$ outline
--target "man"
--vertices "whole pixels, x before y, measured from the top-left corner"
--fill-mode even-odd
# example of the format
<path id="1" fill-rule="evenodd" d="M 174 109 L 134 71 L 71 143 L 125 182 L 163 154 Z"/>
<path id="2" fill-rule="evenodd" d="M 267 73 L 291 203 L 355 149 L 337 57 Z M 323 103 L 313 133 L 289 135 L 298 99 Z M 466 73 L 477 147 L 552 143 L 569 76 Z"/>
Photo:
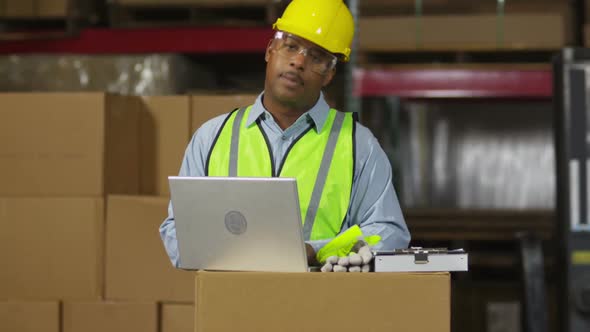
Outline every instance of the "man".
<path id="1" fill-rule="evenodd" d="M 359 225 L 364 235 L 379 235 L 382 241 L 374 247 L 378 249 L 406 248 L 410 238 L 392 183 L 391 166 L 382 148 L 368 129 L 354 121 L 351 114 L 330 109 L 321 91 L 333 78 L 337 61 L 348 61 L 354 28 L 352 15 L 341 0 L 293 0 L 273 26 L 277 32 L 266 48 L 265 59 L 267 63 L 264 89 L 253 105 L 209 120 L 197 130 L 187 148 L 179 176 L 273 176 L 296 177 L 298 187 L 309 261 L 315 262 L 316 252 L 340 233 L 355 225 Z M 178 254 L 173 209 L 169 205 L 169 216 L 160 227 L 161 236 L 171 261 L 178 267 Z M 239 137 L 239 150 L 232 150 L 231 141 L 235 134 Z M 239 160 L 232 163 L 231 158 Z"/>

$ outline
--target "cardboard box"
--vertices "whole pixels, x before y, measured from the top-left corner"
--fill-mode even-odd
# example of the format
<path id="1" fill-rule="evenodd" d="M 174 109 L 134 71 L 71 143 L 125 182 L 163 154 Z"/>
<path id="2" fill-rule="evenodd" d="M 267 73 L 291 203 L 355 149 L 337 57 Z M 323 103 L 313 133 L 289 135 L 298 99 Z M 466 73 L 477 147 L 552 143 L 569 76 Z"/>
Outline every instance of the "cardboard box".
<path id="1" fill-rule="evenodd" d="M 139 192 L 139 171 L 139 98 L 118 96 L 100 93 L 0 93 L 0 184 L 0 196 L 100 196 L 106 193 L 135 194 Z"/>
<path id="2" fill-rule="evenodd" d="M 190 272 L 174 269 L 166 253 L 158 232 L 158 228 L 167 215 L 168 198 L 125 196 L 109 196 L 107 206 L 106 277 L 106 299 L 113 300 L 188 302 L 194 302 L 194 274 Z"/>
<path id="3" fill-rule="evenodd" d="M 68 8 L 68 0 L 37 0 L 37 16 L 45 18 L 59 18 L 67 16 Z"/>
<path id="4" fill-rule="evenodd" d="M 564 39 L 563 43 L 569 45 L 574 42 L 574 31 L 580 28 L 574 25 L 574 7 L 570 4 L 568 0 L 513 0 L 505 2 L 503 14 L 511 16 L 516 14 L 523 15 L 545 14 L 562 15 L 562 21 L 560 29 L 564 35 Z M 498 15 L 497 6 L 497 2 L 487 2 L 483 3 L 466 0 L 462 0 L 470 2 L 473 14 L 482 13 Z M 528 27 L 525 25 L 517 28 L 526 30 Z"/>
<path id="5" fill-rule="evenodd" d="M 202 124 L 211 119 L 222 114 L 229 113 L 236 108 L 253 105 L 258 95 L 248 94 L 236 94 L 234 95 L 191 95 L 191 133 L 194 133 Z"/>
<path id="6" fill-rule="evenodd" d="M 186 304 L 162 304 L 161 327 L 161 332 L 195 332 L 195 320 L 194 316 L 195 310 L 194 305 Z"/>
<path id="7" fill-rule="evenodd" d="M 158 332 L 158 311 L 156 303 L 127 303 L 99 302 L 91 303 L 65 302 L 63 306 L 63 332 Z"/>
<path id="8" fill-rule="evenodd" d="M 97 299 L 102 297 L 103 264 L 104 204 L 102 199 L 94 198 L 0 198 L 0 261 L 2 265 L 0 272 L 0 300 L 12 300 Z"/>
<path id="9" fill-rule="evenodd" d="M 35 15 L 35 0 L 4 0 L 4 16 L 12 18 L 33 18 Z"/>
<path id="10" fill-rule="evenodd" d="M 503 28 L 498 30 L 498 19 L 496 15 L 490 14 L 476 15 L 425 16 L 419 19 L 415 17 L 368 17 L 359 19 L 359 48 L 364 51 L 396 51 L 427 50 L 438 51 L 471 50 L 522 49 L 533 49 L 540 50 L 561 48 L 566 43 L 566 33 L 563 14 L 520 14 L 506 15 L 503 19 Z"/>
<path id="11" fill-rule="evenodd" d="M 0 330 L 12 332 L 60 332 L 60 323 L 59 302 L 0 302 Z"/>
<path id="12" fill-rule="evenodd" d="M 263 6 L 269 4 L 271 0 L 168 0 L 164 2 L 160 0 L 117 0 L 116 2 L 121 5 L 148 5 L 152 6 L 157 5 L 164 7 L 174 5 L 196 5 L 216 7 L 225 6 L 236 6 L 255 5 L 259 5 Z"/>
<path id="13" fill-rule="evenodd" d="M 221 6 L 245 6 L 258 5 L 263 6 L 271 3 L 273 0 L 174 0 L 179 3 L 181 2 L 194 4 L 198 5 Z"/>
<path id="14" fill-rule="evenodd" d="M 160 97 L 144 97 L 142 105 L 140 136 L 141 161 L 140 165 L 141 181 L 141 194 L 163 196 L 169 196 L 168 175 L 178 175 L 186 147 L 190 139 L 190 100 L 188 96 L 162 96 Z"/>
<path id="15" fill-rule="evenodd" d="M 568 0 L 511 0 L 509 1 L 505 1 L 503 8 L 503 13 L 511 14 L 512 13 L 553 13 L 571 6 Z M 498 1 L 482 2 L 476 2 L 469 0 L 459 0 L 469 4 L 471 11 L 474 12 L 498 13 Z"/>
<path id="16" fill-rule="evenodd" d="M 423 0 L 419 2 L 415 0 L 364 0 L 359 2 L 359 8 L 361 15 L 366 16 L 393 15 L 415 15 L 417 10 L 416 6 L 417 2 L 421 4 L 421 13 L 425 14 L 444 10 L 448 12 L 458 10 L 464 5 L 453 0 Z"/>
<path id="17" fill-rule="evenodd" d="M 197 272 L 196 277 L 196 300 L 195 304 L 196 320 L 196 332 L 217 331 L 277 331 L 290 332 L 339 331 L 343 332 L 380 331 L 450 332 L 450 275 L 445 273 L 290 273 L 224 272 Z"/>
<path id="18" fill-rule="evenodd" d="M 417 0 L 364 0 L 362 4 L 364 6 L 384 6 L 409 7 L 413 7 L 417 4 Z M 423 0 L 422 2 L 423 6 L 438 5 L 447 5 L 454 0 Z"/>

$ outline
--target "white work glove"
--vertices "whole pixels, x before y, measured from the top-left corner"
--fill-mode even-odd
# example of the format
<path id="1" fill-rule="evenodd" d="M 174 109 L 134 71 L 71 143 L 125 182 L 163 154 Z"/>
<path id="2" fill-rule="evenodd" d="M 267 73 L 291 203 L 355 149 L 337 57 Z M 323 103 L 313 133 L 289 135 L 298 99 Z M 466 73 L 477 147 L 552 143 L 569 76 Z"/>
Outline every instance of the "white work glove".
<path id="1" fill-rule="evenodd" d="M 321 272 L 370 272 L 370 264 L 373 258 L 373 255 L 369 245 L 368 245 L 363 241 L 359 241 L 348 256 L 344 257 L 333 256 L 329 257 L 321 268 Z"/>

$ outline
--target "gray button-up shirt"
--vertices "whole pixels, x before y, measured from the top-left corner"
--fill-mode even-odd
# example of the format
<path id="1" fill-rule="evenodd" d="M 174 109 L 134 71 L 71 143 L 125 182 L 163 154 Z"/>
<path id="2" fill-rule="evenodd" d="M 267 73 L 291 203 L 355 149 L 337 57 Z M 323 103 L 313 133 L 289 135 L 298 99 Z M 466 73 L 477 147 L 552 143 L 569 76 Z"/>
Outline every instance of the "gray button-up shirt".
<path id="1" fill-rule="evenodd" d="M 350 205 L 342 227 L 343 231 L 356 224 L 360 227 L 364 235 L 381 235 L 381 242 L 373 248 L 384 249 L 406 248 L 410 240 L 410 235 L 402 214 L 396 194 L 393 187 L 391 166 L 385 153 L 369 129 L 357 123 L 355 137 L 356 149 L 354 175 Z M 315 105 L 286 130 L 282 130 L 262 104 L 263 92 L 256 100 L 251 109 L 246 125 L 251 125 L 259 118 L 270 143 L 275 167 L 279 167 L 281 161 L 294 139 L 311 126 L 319 132 L 324 125 L 328 115 L 329 107 L 322 94 Z M 205 176 L 207 156 L 215 137 L 228 114 L 224 114 L 206 122 L 196 131 L 187 147 L 180 171 L 178 176 Z M 173 264 L 178 267 L 179 260 L 175 224 L 173 211 L 171 203 L 168 208 L 168 216 L 160 227 L 160 234 L 167 252 Z M 317 251 L 330 240 L 307 241 Z"/>

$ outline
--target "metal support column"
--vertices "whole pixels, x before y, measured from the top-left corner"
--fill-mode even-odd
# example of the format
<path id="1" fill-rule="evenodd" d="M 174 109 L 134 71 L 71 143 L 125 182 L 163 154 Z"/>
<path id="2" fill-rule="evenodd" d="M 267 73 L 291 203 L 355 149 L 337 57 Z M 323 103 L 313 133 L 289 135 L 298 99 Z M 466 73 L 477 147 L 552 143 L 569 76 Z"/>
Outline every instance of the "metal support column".
<path id="1" fill-rule="evenodd" d="M 359 33 L 358 28 L 359 28 L 358 21 L 360 16 L 359 11 L 359 0 L 348 0 L 348 6 L 354 20 L 355 32 L 349 61 L 345 66 L 345 89 L 344 93 L 345 99 L 345 105 L 344 110 L 348 112 L 356 112 L 357 116 L 357 119 L 360 119 L 361 113 L 361 97 L 354 94 L 355 88 L 355 81 L 354 74 L 356 66 L 358 54 L 358 37 Z"/>
<path id="2" fill-rule="evenodd" d="M 556 238 L 558 257 L 559 302 L 560 320 L 559 330 L 566 332 L 581 332 L 590 331 L 590 122 L 590 114 L 588 92 L 590 72 L 590 49 L 582 49 L 566 48 L 555 58 L 554 81 L 556 169 L 557 226 L 558 232 Z"/>
<path id="3" fill-rule="evenodd" d="M 524 326 L 526 332 L 548 332 L 548 325 L 546 301 L 546 293 L 544 267 L 544 259 L 541 240 L 536 236 L 528 232 L 517 234 L 520 241 L 523 280 L 524 288 Z"/>

